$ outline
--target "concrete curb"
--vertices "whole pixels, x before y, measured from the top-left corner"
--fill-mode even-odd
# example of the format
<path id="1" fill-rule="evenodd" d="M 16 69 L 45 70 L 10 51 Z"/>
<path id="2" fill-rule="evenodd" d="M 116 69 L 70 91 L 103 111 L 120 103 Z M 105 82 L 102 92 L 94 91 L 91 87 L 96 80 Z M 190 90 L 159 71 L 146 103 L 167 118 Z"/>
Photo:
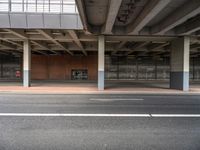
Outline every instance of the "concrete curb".
<path id="1" fill-rule="evenodd" d="M 80 92 L 82 91 L 78 92 L 45 92 L 29 91 L 0 91 L 0 94 L 5 94 L 22 95 L 26 94 L 35 95 L 76 95 L 74 94 L 83 95 L 106 95 L 110 94 L 114 95 L 114 94 L 118 95 L 120 94 L 124 95 L 122 94 L 135 95 L 178 95 L 176 96 L 181 95 L 199 95 L 200 97 L 200 92 L 181 92 L 183 91 L 177 92 L 158 92 L 160 93 L 152 92 L 144 92 L 136 91 L 138 92 L 122 91 L 96 91 L 94 92 L 95 91 Z"/>

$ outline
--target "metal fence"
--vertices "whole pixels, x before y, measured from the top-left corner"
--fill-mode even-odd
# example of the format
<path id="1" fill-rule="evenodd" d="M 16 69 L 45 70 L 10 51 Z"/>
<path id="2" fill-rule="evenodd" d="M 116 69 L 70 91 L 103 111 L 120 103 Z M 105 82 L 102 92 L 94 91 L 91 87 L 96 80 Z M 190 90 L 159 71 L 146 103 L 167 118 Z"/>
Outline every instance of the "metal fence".
<path id="1" fill-rule="evenodd" d="M 77 6 L 76 8 L 75 0 L 0 0 L 0 11 L 3 12 L 27 12 L 44 13 L 78 13 Z"/>

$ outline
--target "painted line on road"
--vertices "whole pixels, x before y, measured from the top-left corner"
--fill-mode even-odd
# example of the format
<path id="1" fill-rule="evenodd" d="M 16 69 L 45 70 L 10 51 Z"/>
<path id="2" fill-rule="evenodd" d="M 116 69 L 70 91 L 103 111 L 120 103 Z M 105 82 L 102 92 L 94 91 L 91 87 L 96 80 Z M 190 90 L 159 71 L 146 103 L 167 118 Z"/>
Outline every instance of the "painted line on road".
<path id="1" fill-rule="evenodd" d="M 167 117 L 188 117 L 193 118 L 191 117 L 196 117 L 200 118 L 200 114 L 75 114 L 59 113 L 0 113 L 0 116 L 21 117 L 152 117 L 150 118 L 155 117 L 155 118 L 162 117 L 166 118 Z"/>
<path id="2" fill-rule="evenodd" d="M 145 99 L 132 99 L 134 98 L 130 99 L 126 99 L 122 98 L 118 99 L 116 98 L 110 99 L 96 98 L 90 98 L 91 101 L 142 101 Z"/>
<path id="3" fill-rule="evenodd" d="M 25 116 L 30 117 L 150 117 L 150 115 L 148 114 L 66 114 L 62 113 L 64 114 L 58 113 L 0 113 L 0 116 L 12 116 L 16 117 L 18 116 L 27 117 Z"/>
<path id="4" fill-rule="evenodd" d="M 152 117 L 200 117 L 200 114 L 151 114 Z"/>

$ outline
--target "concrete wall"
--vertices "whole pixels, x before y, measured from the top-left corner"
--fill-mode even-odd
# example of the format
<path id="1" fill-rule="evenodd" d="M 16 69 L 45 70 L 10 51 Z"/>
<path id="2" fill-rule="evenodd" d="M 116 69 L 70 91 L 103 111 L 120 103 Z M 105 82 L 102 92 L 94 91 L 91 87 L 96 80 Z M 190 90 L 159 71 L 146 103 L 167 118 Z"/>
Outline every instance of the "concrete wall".
<path id="1" fill-rule="evenodd" d="M 133 57 L 112 57 L 106 56 L 105 61 L 105 79 L 121 79 L 144 80 L 151 80 L 156 79 L 158 80 L 169 79 L 170 63 L 168 58 L 154 60 L 151 58 L 142 58 L 136 59 Z M 32 55 L 32 79 L 53 79 L 51 80 L 58 79 L 62 79 L 67 80 L 71 79 L 71 69 L 88 69 L 89 80 L 97 80 L 97 55 L 85 56 L 71 56 L 67 55 L 61 56 L 62 55 L 56 56 Z M 22 58 L 11 55 L 0 55 L 0 79 L 21 79 L 15 76 L 16 71 L 22 71 Z M 190 80 L 200 80 L 200 57 L 190 58 Z"/>
<path id="2" fill-rule="evenodd" d="M 32 56 L 32 79 L 41 79 L 64 80 L 70 80 L 71 78 L 71 70 L 74 69 L 87 69 L 88 71 L 88 80 L 97 80 L 97 56 L 92 55 L 88 56 L 72 56 L 68 55 L 50 56 L 43 56 L 36 55 Z"/>

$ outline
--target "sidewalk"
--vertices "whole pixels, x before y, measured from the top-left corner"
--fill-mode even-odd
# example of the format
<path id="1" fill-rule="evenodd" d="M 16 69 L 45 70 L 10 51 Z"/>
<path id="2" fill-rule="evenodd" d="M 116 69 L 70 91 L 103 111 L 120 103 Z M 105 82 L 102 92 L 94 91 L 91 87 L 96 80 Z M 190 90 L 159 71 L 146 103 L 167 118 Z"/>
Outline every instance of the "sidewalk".
<path id="1" fill-rule="evenodd" d="M 1 82 L 0 85 L 0 93 L 4 93 L 23 94 L 200 94 L 200 84 L 196 83 L 191 84 L 189 92 L 185 92 L 178 90 L 173 90 L 168 88 L 168 82 L 164 81 L 112 81 L 106 82 L 105 90 L 103 91 L 98 91 L 96 82 L 80 82 L 82 83 L 76 82 L 58 82 L 37 81 L 33 82 L 31 87 L 27 88 L 23 87 L 21 82 Z"/>

